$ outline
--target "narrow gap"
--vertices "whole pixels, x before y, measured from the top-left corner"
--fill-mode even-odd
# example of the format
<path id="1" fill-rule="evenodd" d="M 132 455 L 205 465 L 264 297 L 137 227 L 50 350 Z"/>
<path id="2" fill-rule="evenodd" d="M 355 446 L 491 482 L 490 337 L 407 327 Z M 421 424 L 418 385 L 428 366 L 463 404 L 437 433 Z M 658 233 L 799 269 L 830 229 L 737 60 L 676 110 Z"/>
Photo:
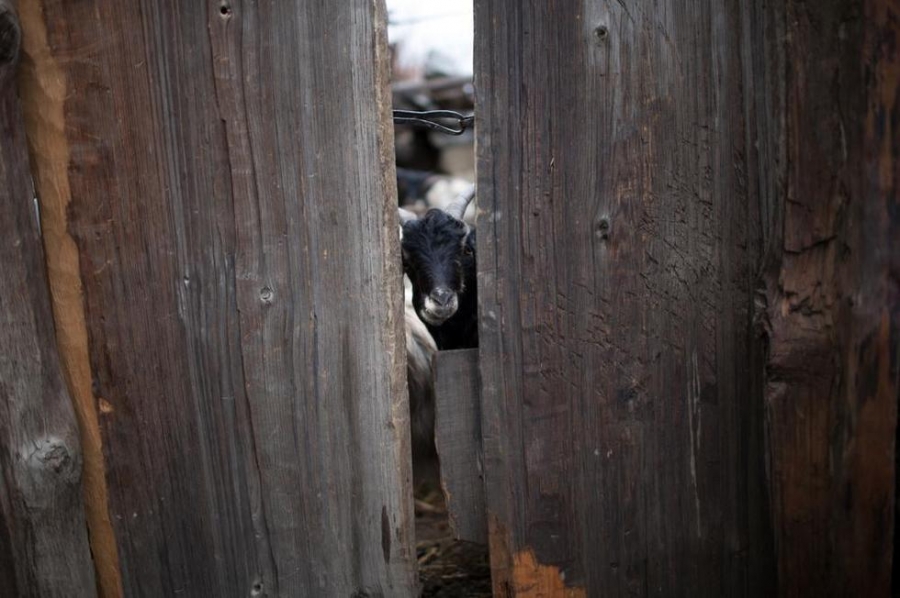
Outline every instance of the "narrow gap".
<path id="1" fill-rule="evenodd" d="M 477 347 L 477 291 L 475 281 L 475 199 L 464 208 L 464 197 L 471 196 L 475 178 L 474 131 L 470 128 L 460 135 L 452 135 L 409 124 L 395 125 L 398 207 L 406 211 L 401 213 L 406 333 L 414 478 L 416 550 L 422 597 L 491 596 L 490 566 L 486 545 L 456 539 L 448 515 L 448 506 L 441 484 L 441 468 L 434 441 L 435 389 L 434 364 L 438 351 Z M 448 4 L 439 0 L 387 0 L 394 109 L 414 111 L 451 110 L 467 116 L 474 113 L 473 64 L 473 16 L 471 0 Z M 457 381 L 462 392 L 478 386 L 451 378 L 452 397 Z M 450 470 L 445 454 L 445 479 Z"/>

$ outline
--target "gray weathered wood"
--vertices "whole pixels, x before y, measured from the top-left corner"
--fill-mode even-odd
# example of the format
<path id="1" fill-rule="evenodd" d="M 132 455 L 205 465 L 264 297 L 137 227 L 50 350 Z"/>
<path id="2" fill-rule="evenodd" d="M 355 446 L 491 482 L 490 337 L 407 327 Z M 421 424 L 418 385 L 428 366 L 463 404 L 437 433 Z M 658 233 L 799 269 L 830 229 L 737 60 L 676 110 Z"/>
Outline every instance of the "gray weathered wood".
<path id="1" fill-rule="evenodd" d="M 762 351 L 749 326 L 758 255 L 759 210 L 749 193 L 744 157 L 753 147 L 745 131 L 738 3 L 703 0 L 551 3 L 534 0 L 476 0 L 476 88 L 478 92 L 479 275 L 484 442 L 488 515 L 495 594 L 525 596 L 552 595 L 585 596 L 650 595 L 703 597 L 764 595 L 775 575 L 766 558 L 774 549 L 763 533 L 767 502 L 754 490 L 764 486 L 760 418 L 754 416 L 761 372 L 747 367 Z"/>
<path id="2" fill-rule="evenodd" d="M 30 177 L 24 127 L 15 84 L 15 73 L 21 33 L 15 11 L 8 0 L 0 0 L 0 201 L 0 595 L 14 597 L 84 597 L 96 595 L 81 489 L 82 464 L 77 425 L 72 405 L 64 383 L 54 335 L 53 322 L 33 190 Z"/>
<path id="3" fill-rule="evenodd" d="M 484 482 L 481 443 L 480 377 L 477 348 L 464 350 L 438 352 L 435 357 L 435 397 L 436 403 L 435 440 L 440 460 L 441 478 L 451 525 L 457 538 L 483 544 L 487 544 L 487 530 L 484 500 Z"/>
<path id="4" fill-rule="evenodd" d="M 63 103 L 67 168 L 61 175 L 71 193 L 67 225 L 78 249 L 95 397 L 99 410 L 112 517 L 126 596 L 411 596 L 415 589 L 410 462 L 389 98 L 383 6 L 380 1 L 327 2 L 265 1 L 152 2 L 99 0 L 77 3 L 41 0 L 50 49 L 67 88 L 50 100 Z"/>

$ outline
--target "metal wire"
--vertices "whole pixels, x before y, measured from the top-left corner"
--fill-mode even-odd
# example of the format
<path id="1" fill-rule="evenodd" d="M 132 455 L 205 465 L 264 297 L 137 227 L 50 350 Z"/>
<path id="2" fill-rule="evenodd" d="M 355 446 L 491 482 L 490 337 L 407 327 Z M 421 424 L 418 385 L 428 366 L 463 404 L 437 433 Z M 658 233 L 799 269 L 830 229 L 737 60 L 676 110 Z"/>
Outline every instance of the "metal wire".
<path id="1" fill-rule="evenodd" d="M 405 124 L 424 127 L 436 131 L 451 135 L 462 135 L 474 122 L 474 115 L 464 115 L 454 111 L 446 110 L 418 111 L 400 110 L 393 110 L 393 120 L 395 124 Z"/>

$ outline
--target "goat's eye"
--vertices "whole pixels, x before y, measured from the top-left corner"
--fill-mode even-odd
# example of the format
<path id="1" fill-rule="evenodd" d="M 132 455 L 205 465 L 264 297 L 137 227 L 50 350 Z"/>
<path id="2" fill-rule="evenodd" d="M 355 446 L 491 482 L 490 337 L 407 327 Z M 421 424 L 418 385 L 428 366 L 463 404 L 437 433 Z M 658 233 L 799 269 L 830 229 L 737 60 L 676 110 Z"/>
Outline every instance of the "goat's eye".
<path id="1" fill-rule="evenodd" d="M 470 245 L 467 244 L 463 246 L 463 252 L 465 256 L 470 257 L 474 254 L 474 250 L 473 249 Z"/>

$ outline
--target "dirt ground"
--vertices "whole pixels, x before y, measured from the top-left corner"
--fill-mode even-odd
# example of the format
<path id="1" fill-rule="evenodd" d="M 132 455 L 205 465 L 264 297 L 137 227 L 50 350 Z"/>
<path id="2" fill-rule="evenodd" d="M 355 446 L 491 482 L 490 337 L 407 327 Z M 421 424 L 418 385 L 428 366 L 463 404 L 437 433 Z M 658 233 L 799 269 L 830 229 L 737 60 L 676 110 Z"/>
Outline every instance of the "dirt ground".
<path id="1" fill-rule="evenodd" d="M 434 488 L 418 492 L 416 503 L 416 545 L 420 580 L 423 598 L 488 598 L 492 595 L 488 551 L 486 546 L 455 540 L 449 525 L 442 493 Z"/>

